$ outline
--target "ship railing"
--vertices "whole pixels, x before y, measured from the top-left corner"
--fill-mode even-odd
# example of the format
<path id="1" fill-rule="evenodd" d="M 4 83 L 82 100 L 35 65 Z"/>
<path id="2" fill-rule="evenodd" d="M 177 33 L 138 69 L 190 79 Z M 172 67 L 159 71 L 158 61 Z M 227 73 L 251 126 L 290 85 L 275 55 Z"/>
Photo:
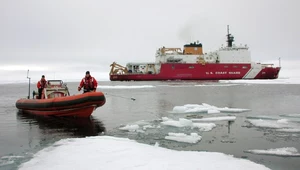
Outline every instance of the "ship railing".
<path id="1" fill-rule="evenodd" d="M 133 74 L 157 74 L 158 72 L 158 70 L 156 70 L 156 66 L 154 66 L 158 63 L 127 63 L 126 67 L 120 65 L 114 62 L 110 65 L 112 67 L 110 72 L 109 75 L 116 75 Z M 142 65 L 143 67 L 143 69 L 141 71 L 140 68 Z"/>
<path id="2" fill-rule="evenodd" d="M 164 47 L 158 50 L 163 54 L 174 53 L 172 54 L 177 53 L 182 53 L 181 50 L 181 48 L 166 48 Z"/>
<path id="3" fill-rule="evenodd" d="M 157 74 L 157 69 L 156 71 L 155 65 L 158 63 L 128 63 L 127 65 L 128 73 L 126 74 Z"/>
<path id="4" fill-rule="evenodd" d="M 274 67 L 274 64 L 261 64 L 262 66 L 267 67 Z"/>

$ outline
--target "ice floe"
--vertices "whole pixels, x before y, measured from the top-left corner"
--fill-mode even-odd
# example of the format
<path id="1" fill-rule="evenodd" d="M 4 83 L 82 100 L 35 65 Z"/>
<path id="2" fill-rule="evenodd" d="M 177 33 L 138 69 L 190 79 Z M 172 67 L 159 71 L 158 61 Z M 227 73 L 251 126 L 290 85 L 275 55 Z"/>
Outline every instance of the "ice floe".
<path id="1" fill-rule="evenodd" d="M 286 147 L 282 148 L 279 148 L 263 150 L 256 150 L 258 149 L 251 150 L 244 151 L 246 152 L 256 154 L 270 155 L 279 156 L 298 156 L 296 157 L 300 156 L 300 154 L 296 148 L 292 147 Z"/>
<path id="2" fill-rule="evenodd" d="M 279 120 L 280 123 L 280 121 L 283 122 L 281 121 L 292 122 L 300 122 L 300 117 L 296 117 L 298 116 L 295 114 L 290 114 L 293 116 L 279 115 L 280 116 L 274 115 L 275 116 L 260 115 L 248 116 L 245 118 L 250 119 L 255 119 L 270 120 Z"/>
<path id="3" fill-rule="evenodd" d="M 266 119 L 258 119 L 257 120 L 255 116 L 254 118 L 256 119 L 250 119 L 247 117 L 248 119 L 245 121 L 250 123 L 254 126 L 264 128 L 271 128 L 275 129 L 276 132 L 296 133 L 300 133 L 300 127 L 299 123 L 295 123 L 295 120 L 289 119 L 279 119 L 268 117 L 260 117 Z"/>
<path id="4" fill-rule="evenodd" d="M 182 133 L 171 133 L 171 132 L 167 134 L 169 135 L 164 137 L 166 138 L 164 139 L 171 140 L 179 142 L 190 143 L 196 143 L 198 142 L 203 138 L 200 136 L 196 133 L 192 133 L 189 135 Z"/>
<path id="5" fill-rule="evenodd" d="M 273 120 L 277 120 L 282 118 L 278 116 L 274 116 L 260 115 L 255 115 L 253 116 L 246 116 L 247 119 L 260 119 Z"/>
<path id="6" fill-rule="evenodd" d="M 222 83 L 218 84 L 198 84 L 194 86 L 198 87 L 200 86 L 201 87 L 222 87 L 235 86 L 239 86 L 242 84 L 227 84 Z"/>
<path id="7" fill-rule="evenodd" d="M 161 124 L 170 126 L 179 127 L 185 127 L 190 126 L 190 128 L 193 124 L 194 123 L 190 120 L 182 118 L 178 118 L 180 119 L 178 121 L 165 117 L 162 118 L 163 122 L 162 120 Z"/>
<path id="8" fill-rule="evenodd" d="M 242 85 L 240 84 L 227 84 L 222 83 L 218 84 L 198 84 L 194 86 L 208 87 L 215 87 L 213 86 L 218 87 L 222 87 L 235 86 Z"/>
<path id="9" fill-rule="evenodd" d="M 0 159 L 0 167 L 3 166 L 12 164 L 16 161 L 15 160 L 21 159 L 19 158 L 24 158 L 24 156 L 21 156 L 11 155 L 9 156 L 2 156 Z"/>
<path id="10" fill-rule="evenodd" d="M 198 119 L 190 119 L 195 122 L 200 122 L 198 121 L 203 122 L 201 121 L 205 122 L 218 121 L 233 121 L 237 118 L 234 116 L 221 116 L 217 117 L 210 117 Z"/>
<path id="11" fill-rule="evenodd" d="M 161 124 L 169 126 L 178 127 L 186 127 L 197 128 L 201 131 L 211 131 L 215 126 L 216 128 L 216 124 L 212 123 L 193 123 L 192 120 L 185 119 L 180 117 L 178 121 L 165 117 L 163 117 L 162 120 Z"/>
<path id="12" fill-rule="evenodd" d="M 192 84 L 183 84 L 185 85 L 181 84 L 176 84 L 178 85 L 158 85 L 156 86 L 163 87 L 170 87 L 175 88 L 188 87 L 194 87 L 194 85 Z"/>
<path id="13" fill-rule="evenodd" d="M 198 128 L 200 132 L 201 131 L 210 131 L 217 126 L 215 125 L 217 124 L 211 123 L 193 123 L 193 127 L 192 125 L 193 128 Z"/>
<path id="14" fill-rule="evenodd" d="M 250 111 L 250 109 L 236 108 L 231 108 L 226 107 L 222 108 L 218 108 L 217 110 L 221 111 L 219 112 L 228 113 L 239 113 L 243 112 Z"/>
<path id="15" fill-rule="evenodd" d="M 135 132 L 135 131 L 139 130 L 140 126 L 139 128 L 139 125 L 133 124 L 135 125 L 127 125 L 123 127 L 121 127 L 118 129 L 131 132 Z"/>
<path id="16" fill-rule="evenodd" d="M 149 129 L 158 128 L 152 125 L 144 125 L 143 128 L 143 130 Z"/>
<path id="17" fill-rule="evenodd" d="M 219 110 L 211 109 L 210 109 L 206 112 L 209 114 L 213 114 L 220 113 L 220 111 Z"/>
<path id="18" fill-rule="evenodd" d="M 276 129 L 276 131 L 281 132 L 285 132 L 296 133 L 300 132 L 300 128 L 284 128 L 280 129 Z"/>
<path id="19" fill-rule="evenodd" d="M 282 117 L 287 117 L 296 118 L 300 118 L 300 114 L 285 114 L 283 115 L 279 115 Z"/>
<path id="20" fill-rule="evenodd" d="M 245 159 L 235 158 L 233 156 L 215 152 L 178 151 L 140 143 L 129 139 L 105 136 L 97 136 L 95 137 L 64 139 L 59 141 L 35 154 L 31 160 L 19 166 L 19 170 L 46 170 L 50 169 L 61 170 L 70 169 L 74 170 L 81 169 L 87 169 L 91 170 L 102 169 L 129 169 L 133 170 L 142 169 L 148 169 L 163 170 L 167 169 L 174 170 L 185 169 L 194 170 L 198 169 L 223 170 L 241 169 L 246 170 L 269 170 L 269 168 Z"/>
<path id="21" fill-rule="evenodd" d="M 247 121 L 253 125 L 257 127 L 270 128 L 280 129 L 281 128 L 293 128 L 297 127 L 296 125 L 287 121 L 287 119 L 274 120 L 270 120 L 254 119 L 248 119 L 245 121 Z"/>
<path id="22" fill-rule="evenodd" d="M 265 80 L 260 79 L 248 80 L 219 80 L 220 83 L 226 83 L 243 84 L 300 84 L 299 78 L 293 78 L 291 79 L 281 79 Z"/>
<path id="23" fill-rule="evenodd" d="M 204 103 L 200 104 L 202 105 L 198 104 L 188 104 L 181 106 L 175 106 L 172 111 L 172 113 L 218 113 L 222 112 L 227 113 L 238 113 L 248 111 L 251 109 L 235 108 L 231 108 L 225 107 L 221 108 L 211 105 Z"/>
<path id="24" fill-rule="evenodd" d="M 2 160 L 1 158 L 0 163 L 0 168 L 2 166 L 9 165 L 14 163 L 14 160 L 8 159 L 4 159 Z"/>
<path id="25" fill-rule="evenodd" d="M 145 130 L 149 129 L 160 128 L 160 126 L 151 125 L 149 122 L 141 121 L 139 121 L 133 124 L 129 124 L 121 127 L 119 127 L 119 130 L 131 132 L 137 132 L 144 133 L 145 131 Z"/>
<path id="26" fill-rule="evenodd" d="M 283 124 L 287 124 L 288 123 L 288 119 L 280 119 L 278 120 L 277 121 L 277 122 Z"/>

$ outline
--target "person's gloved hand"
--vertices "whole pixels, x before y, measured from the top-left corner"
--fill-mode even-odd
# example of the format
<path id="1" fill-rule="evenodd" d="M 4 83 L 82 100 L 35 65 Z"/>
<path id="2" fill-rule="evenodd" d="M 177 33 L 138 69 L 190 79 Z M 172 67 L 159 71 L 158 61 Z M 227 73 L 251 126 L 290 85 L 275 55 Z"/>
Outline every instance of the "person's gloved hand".
<path id="1" fill-rule="evenodd" d="M 78 91 L 82 90 L 81 89 L 81 87 L 78 87 Z"/>

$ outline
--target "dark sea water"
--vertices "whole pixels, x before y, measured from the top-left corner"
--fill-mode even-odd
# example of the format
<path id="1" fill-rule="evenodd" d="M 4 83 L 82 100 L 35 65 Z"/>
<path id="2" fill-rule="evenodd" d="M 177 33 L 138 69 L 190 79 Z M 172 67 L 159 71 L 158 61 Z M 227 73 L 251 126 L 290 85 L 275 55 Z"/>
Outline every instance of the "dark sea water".
<path id="1" fill-rule="evenodd" d="M 103 91 L 106 95 L 106 104 L 94 111 L 90 119 L 47 118 L 24 114 L 18 111 L 14 104 L 18 98 L 25 98 L 28 94 L 28 84 L 0 84 L 0 170 L 18 169 L 20 164 L 31 159 L 33 154 L 61 139 L 103 135 L 108 135 L 133 139 L 139 142 L 153 145 L 157 142 L 163 147 L 178 150 L 206 151 L 221 152 L 262 164 L 274 170 L 300 170 L 300 157 L 289 157 L 269 155 L 260 155 L 243 152 L 250 149 L 266 149 L 288 147 L 294 147 L 300 151 L 300 133 L 278 132 L 271 128 L 255 127 L 246 121 L 247 116 L 257 117 L 262 115 L 272 117 L 293 114 L 300 114 L 300 85 L 294 84 L 224 84 L 217 81 L 176 81 L 154 82 L 99 82 L 99 91 Z M 133 124 L 142 120 L 157 124 L 162 117 L 177 118 L 187 118 L 187 114 L 175 114 L 171 112 L 175 106 L 182 106 L 186 104 L 201 104 L 206 103 L 218 107 L 229 107 L 250 109 L 250 111 L 239 113 L 224 113 L 219 115 L 233 115 L 238 118 L 232 122 L 223 121 L 215 122 L 218 126 L 209 132 L 196 132 L 203 137 L 200 142 L 195 144 L 181 143 L 163 139 L 170 132 L 182 132 L 188 134 L 197 130 L 186 128 L 163 127 L 159 129 L 150 129 L 144 133 L 123 131 L 118 128 L 128 124 Z M 76 90 L 78 83 L 68 83 L 71 94 L 79 94 Z M 300 122 L 296 117 L 294 123 L 300 127 Z M 191 116 L 207 116 L 207 114 L 194 114 Z"/>

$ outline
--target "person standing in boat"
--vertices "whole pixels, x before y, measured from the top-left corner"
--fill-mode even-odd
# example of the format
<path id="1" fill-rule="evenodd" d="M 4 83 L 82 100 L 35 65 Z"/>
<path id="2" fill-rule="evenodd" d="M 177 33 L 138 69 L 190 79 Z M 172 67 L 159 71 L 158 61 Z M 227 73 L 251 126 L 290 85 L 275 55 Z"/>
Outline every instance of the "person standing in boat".
<path id="1" fill-rule="evenodd" d="M 78 91 L 81 91 L 82 87 L 84 88 L 83 93 L 90 92 L 95 92 L 97 88 L 97 84 L 98 86 L 97 80 L 93 77 L 91 76 L 89 71 L 86 71 L 86 75 L 85 76 L 81 81 L 78 87 Z"/>
<path id="2" fill-rule="evenodd" d="M 47 82 L 44 75 L 42 75 L 40 82 L 39 80 L 37 84 L 38 92 L 39 99 L 41 99 L 42 95 L 42 92 L 43 90 L 46 86 Z"/>

